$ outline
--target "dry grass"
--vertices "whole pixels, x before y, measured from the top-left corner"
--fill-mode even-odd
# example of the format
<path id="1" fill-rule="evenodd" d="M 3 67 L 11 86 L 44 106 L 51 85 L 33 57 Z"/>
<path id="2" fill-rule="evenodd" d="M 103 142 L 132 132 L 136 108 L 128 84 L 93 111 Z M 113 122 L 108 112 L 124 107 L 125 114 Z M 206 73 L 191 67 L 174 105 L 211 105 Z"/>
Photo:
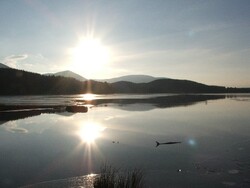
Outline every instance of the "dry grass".
<path id="1" fill-rule="evenodd" d="M 120 169 L 115 168 L 110 165 L 104 164 L 101 168 L 101 172 L 99 176 L 95 179 L 94 184 L 94 188 L 143 188 L 144 186 L 144 174 L 142 170 L 140 169 L 135 169 L 131 171 L 127 171 L 125 172 Z"/>

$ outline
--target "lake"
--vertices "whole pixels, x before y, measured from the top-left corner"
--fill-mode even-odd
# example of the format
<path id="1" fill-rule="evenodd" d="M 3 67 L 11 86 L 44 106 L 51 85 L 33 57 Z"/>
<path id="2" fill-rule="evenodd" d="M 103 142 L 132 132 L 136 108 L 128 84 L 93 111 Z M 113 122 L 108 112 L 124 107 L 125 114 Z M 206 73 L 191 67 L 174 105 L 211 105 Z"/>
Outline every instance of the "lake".
<path id="1" fill-rule="evenodd" d="M 23 186 L 47 181 L 58 180 L 99 173 L 101 165 L 106 162 L 117 168 L 125 169 L 142 168 L 145 174 L 146 187 L 250 187 L 250 95 L 239 94 L 235 95 L 166 95 L 80 95 L 58 96 L 12 96 L 0 97 L 0 105 L 51 105 L 55 106 L 84 105 L 88 110 L 84 113 L 70 113 L 61 108 L 53 111 L 33 110 L 14 110 L 6 112 L 0 112 L 0 187 L 12 187 Z M 160 143 L 175 142 L 181 142 L 174 144 L 164 144 L 156 145 L 156 140 Z"/>

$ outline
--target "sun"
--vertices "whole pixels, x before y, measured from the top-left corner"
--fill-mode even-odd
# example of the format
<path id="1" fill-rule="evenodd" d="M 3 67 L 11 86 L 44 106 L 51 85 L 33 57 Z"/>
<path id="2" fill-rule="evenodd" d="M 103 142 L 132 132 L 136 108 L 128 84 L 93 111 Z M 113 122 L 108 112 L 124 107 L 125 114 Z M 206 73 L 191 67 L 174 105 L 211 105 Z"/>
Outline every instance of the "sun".
<path id="1" fill-rule="evenodd" d="M 83 37 L 79 42 L 72 50 L 71 48 L 72 63 L 71 67 L 79 72 L 83 72 L 85 75 L 83 76 L 89 76 L 94 74 L 101 70 L 108 62 L 110 58 L 110 51 L 108 47 L 104 46 L 100 40 L 96 38 L 90 37 Z"/>

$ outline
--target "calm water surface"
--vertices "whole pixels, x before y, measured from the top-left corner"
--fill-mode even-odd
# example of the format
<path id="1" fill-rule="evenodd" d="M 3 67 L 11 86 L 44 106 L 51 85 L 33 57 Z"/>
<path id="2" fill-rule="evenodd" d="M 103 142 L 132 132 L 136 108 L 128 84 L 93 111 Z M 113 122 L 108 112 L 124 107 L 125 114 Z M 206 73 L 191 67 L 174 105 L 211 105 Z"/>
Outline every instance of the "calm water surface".
<path id="1" fill-rule="evenodd" d="M 33 103 L 40 104 L 84 104 L 88 106 L 88 113 L 70 113 L 66 112 L 44 113 L 10 121 L 4 117 L 0 120 L 0 187 L 13 187 L 66 178 L 85 175 L 92 173 L 98 173 L 101 165 L 106 161 L 116 167 L 128 169 L 141 168 L 145 171 L 147 187 L 250 187 L 250 96 L 246 95 L 228 96 L 220 95 L 199 97 L 151 95 L 122 95 L 96 96 L 95 100 L 89 96 L 78 95 L 80 96 L 58 96 L 0 97 L 0 104 L 29 104 Z M 177 144 L 156 146 L 156 141 L 163 143 L 177 141 L 182 143 Z"/>

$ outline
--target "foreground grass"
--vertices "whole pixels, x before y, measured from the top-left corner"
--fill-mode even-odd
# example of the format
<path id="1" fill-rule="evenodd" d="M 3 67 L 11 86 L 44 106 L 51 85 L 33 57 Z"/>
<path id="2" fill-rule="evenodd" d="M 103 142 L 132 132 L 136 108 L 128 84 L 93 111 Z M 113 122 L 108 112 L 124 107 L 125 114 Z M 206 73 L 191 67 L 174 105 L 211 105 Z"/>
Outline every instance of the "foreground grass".
<path id="1" fill-rule="evenodd" d="M 132 171 L 128 171 L 124 172 L 123 173 L 121 169 L 117 169 L 113 167 L 110 165 L 105 164 L 101 167 L 101 171 L 100 176 L 97 177 L 94 182 L 94 188 L 143 188 L 144 186 L 144 174 L 142 170 L 140 169 L 135 169 Z"/>

